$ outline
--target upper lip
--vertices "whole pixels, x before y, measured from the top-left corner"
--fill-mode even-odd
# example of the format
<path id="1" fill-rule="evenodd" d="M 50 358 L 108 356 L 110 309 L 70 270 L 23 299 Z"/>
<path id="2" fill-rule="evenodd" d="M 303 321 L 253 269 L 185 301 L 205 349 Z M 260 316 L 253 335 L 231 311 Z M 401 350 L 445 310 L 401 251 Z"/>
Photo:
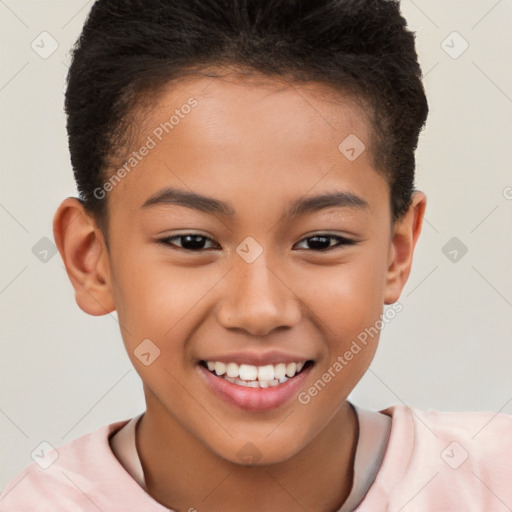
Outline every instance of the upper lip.
<path id="1" fill-rule="evenodd" d="M 286 353 L 279 351 L 268 351 L 266 352 L 235 352 L 228 354 L 218 355 L 214 355 L 203 358 L 201 360 L 210 362 L 237 363 L 238 365 L 245 364 L 256 366 L 275 365 L 282 363 L 286 364 L 294 362 L 305 362 L 312 359 L 304 356 Z"/>

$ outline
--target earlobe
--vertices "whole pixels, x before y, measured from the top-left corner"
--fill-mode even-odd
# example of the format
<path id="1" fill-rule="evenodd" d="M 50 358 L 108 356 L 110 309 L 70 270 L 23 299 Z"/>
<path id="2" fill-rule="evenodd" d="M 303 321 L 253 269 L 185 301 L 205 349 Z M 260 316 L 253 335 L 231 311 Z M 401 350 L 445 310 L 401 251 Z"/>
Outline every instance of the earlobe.
<path id="1" fill-rule="evenodd" d="M 411 272 L 414 249 L 420 234 L 423 222 L 426 205 L 426 195 L 419 191 L 414 193 L 411 206 L 402 219 L 397 222 L 394 227 L 388 259 L 388 266 L 384 302 L 386 304 L 393 304 L 398 300 Z"/>
<path id="2" fill-rule="evenodd" d="M 110 278 L 109 256 L 102 233 L 92 217 L 88 214 L 82 204 L 77 198 L 68 197 L 59 206 L 54 216 L 53 223 L 53 231 L 56 244 L 65 266 L 69 278 L 75 290 L 75 298 L 79 307 L 86 313 L 96 316 L 107 314 L 115 309 L 111 287 Z"/>

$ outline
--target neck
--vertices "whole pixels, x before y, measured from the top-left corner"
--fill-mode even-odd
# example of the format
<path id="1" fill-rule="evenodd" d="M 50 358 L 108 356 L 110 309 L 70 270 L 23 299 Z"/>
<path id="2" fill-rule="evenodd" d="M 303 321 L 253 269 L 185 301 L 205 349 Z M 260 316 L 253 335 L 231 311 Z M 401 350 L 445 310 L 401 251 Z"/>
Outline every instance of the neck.
<path id="1" fill-rule="evenodd" d="M 356 413 L 348 402 L 344 403 L 317 437 L 299 452 L 287 460 L 272 464 L 247 466 L 235 463 L 220 457 L 187 431 L 158 404 L 146 396 L 147 410 L 139 422 L 136 436 L 137 448 L 143 469 L 148 493 L 161 504 L 176 511 L 198 510 L 212 512 L 234 510 L 275 512 L 285 510 L 291 512 L 309 510 L 328 512 L 337 512 L 348 496 L 352 487 L 353 469 L 358 433 L 358 423 Z"/>

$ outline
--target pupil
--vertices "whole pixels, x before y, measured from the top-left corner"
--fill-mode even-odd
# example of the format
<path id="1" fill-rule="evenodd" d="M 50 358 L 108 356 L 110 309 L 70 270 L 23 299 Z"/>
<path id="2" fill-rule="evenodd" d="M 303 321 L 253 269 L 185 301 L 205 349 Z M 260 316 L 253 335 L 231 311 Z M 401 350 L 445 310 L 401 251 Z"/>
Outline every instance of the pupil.
<path id="1" fill-rule="evenodd" d="M 323 249 L 329 247 L 329 237 L 323 236 L 314 236 L 309 239 L 308 245 L 312 248 Z M 320 240 L 320 243 L 317 242 Z"/>
<path id="2" fill-rule="evenodd" d="M 188 235 L 184 237 L 184 242 L 186 242 L 182 245 L 188 245 L 188 247 L 186 248 L 195 249 L 199 249 L 203 248 L 204 244 L 204 237 L 201 235 Z M 200 240 L 203 239 L 202 241 Z"/>

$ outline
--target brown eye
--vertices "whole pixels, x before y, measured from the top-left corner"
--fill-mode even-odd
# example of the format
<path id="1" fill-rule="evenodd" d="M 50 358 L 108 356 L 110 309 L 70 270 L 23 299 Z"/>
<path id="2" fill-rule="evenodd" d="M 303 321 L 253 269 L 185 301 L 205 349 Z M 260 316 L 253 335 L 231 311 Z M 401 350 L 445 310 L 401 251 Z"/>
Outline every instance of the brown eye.
<path id="1" fill-rule="evenodd" d="M 195 252 L 203 250 L 212 247 L 204 247 L 209 242 L 213 242 L 218 248 L 219 246 L 212 239 L 203 235 L 189 233 L 191 234 L 186 234 L 176 235 L 158 240 L 158 242 L 168 246 L 175 247 L 189 251 Z M 175 240 L 182 240 L 179 244 L 174 243 Z"/>
<path id="2" fill-rule="evenodd" d="M 312 237 L 308 237 L 303 239 L 298 243 L 306 242 L 309 247 L 305 247 L 318 252 L 327 251 L 346 245 L 354 245 L 359 242 L 336 235 L 320 234 Z M 333 240 L 338 242 L 333 245 L 331 243 Z"/>
<path id="3" fill-rule="evenodd" d="M 201 252 L 208 249 L 220 249 L 220 246 L 210 238 L 201 234 L 185 233 L 161 239 L 157 242 L 173 248 L 182 249 L 191 252 Z M 354 245 L 359 242 L 336 235 L 321 234 L 305 238 L 298 243 L 306 243 L 308 247 L 301 247 L 318 252 L 324 252 L 348 245 Z"/>

